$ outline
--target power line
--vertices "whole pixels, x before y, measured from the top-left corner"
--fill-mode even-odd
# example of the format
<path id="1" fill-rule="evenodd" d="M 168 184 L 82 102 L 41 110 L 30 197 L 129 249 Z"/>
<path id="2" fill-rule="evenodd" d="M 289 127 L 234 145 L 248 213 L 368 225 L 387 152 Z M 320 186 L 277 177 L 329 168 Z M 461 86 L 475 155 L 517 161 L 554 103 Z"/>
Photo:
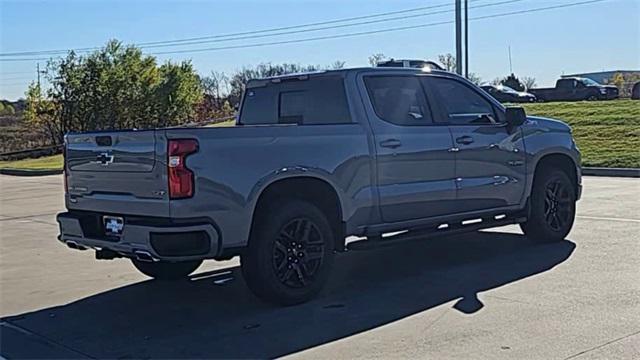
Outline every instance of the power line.
<path id="1" fill-rule="evenodd" d="M 276 30 L 266 30 L 262 31 L 258 30 L 239 34 L 253 34 L 244 36 L 218 35 L 187 39 L 141 43 L 135 44 L 140 48 L 144 49 L 196 45 L 200 44 L 224 42 L 278 36 L 320 31 L 327 30 L 373 24 L 392 21 L 409 19 L 453 12 L 453 9 L 408 15 L 368 21 L 306 29 L 287 31 L 273 32 Z M 35 55 L 49 55 L 64 54 L 72 50 L 58 50 L 38 51 L 15 53 L 0 53 L 0 57 L 22 56 Z M 524 1 L 525 0 L 507 0 L 498 2 L 474 6 L 470 7 L 473 9 L 489 7 L 502 5 Z M 100 49 L 99 47 L 93 47 L 91 48 L 85 48 L 73 49 L 74 52 L 82 53 Z M 312 25 L 299 25 L 287 27 L 288 28 L 308 27 Z M 443 4 L 445 5 L 432 6 L 428 8 L 451 6 L 451 4 Z M 345 20 L 324 21 L 324 23 L 332 23 Z M 255 34 L 261 32 L 272 32 L 264 34 Z M 472 0 L 473 3 L 481 0 Z M 199 39 L 209 39 L 207 40 L 197 40 Z M 378 17 L 382 15 L 373 15 Z M 372 16 L 363 16 L 362 18 Z"/>
<path id="2" fill-rule="evenodd" d="M 0 82 L 0 87 L 11 86 L 28 86 L 29 84 L 30 83 L 20 82 L 8 83 L 4 83 Z"/>
<path id="3" fill-rule="evenodd" d="M 207 39 L 236 36 L 247 35 L 265 32 L 269 32 L 315 26 L 332 24 L 357 20 L 361 20 L 371 18 L 380 17 L 418 11 L 451 6 L 450 2 L 445 4 L 441 4 L 395 11 L 360 16 L 326 21 L 289 26 L 262 30 L 257 30 L 245 32 L 219 35 L 214 35 L 199 37 L 168 41 L 162 41 L 142 43 L 139 45 L 154 45 L 159 43 L 174 42 L 182 42 Z M 479 0 L 471 0 L 474 1 L 481 1 Z"/>
<path id="4" fill-rule="evenodd" d="M 177 44 L 166 44 L 146 46 L 141 46 L 141 48 L 150 48 L 169 47 L 201 44 L 242 40 L 275 36 L 286 35 L 335 29 L 386 22 L 391 21 L 402 20 L 439 14 L 450 13 L 454 11 L 453 9 L 410 15 L 362 22 L 347 24 L 337 25 L 308 29 L 280 32 L 268 34 L 253 35 L 229 38 L 197 41 L 185 42 Z M 501 5 L 523 1 L 525 0 L 507 0 L 499 2 L 475 6 L 471 8 L 481 8 Z"/>
<path id="5" fill-rule="evenodd" d="M 0 69 L 0 74 L 7 75 L 24 74 L 32 74 L 32 71 L 23 71 L 9 72 L 5 72 L 1 70 Z"/>
<path id="6" fill-rule="evenodd" d="M 379 13 L 338 19 L 281 27 L 240 32 L 224 34 L 195 37 L 171 40 L 144 42 L 136 44 L 136 46 L 150 46 L 164 44 L 171 44 L 209 39 L 216 39 L 240 36 L 279 31 L 338 23 L 386 16 L 438 8 L 451 6 L 451 3 L 420 7 L 388 12 Z M 0 56 L 15 56 L 38 55 L 66 53 L 71 49 L 61 49 L 57 50 L 51 50 L 31 51 L 7 53 L 0 53 Z M 84 48 L 77 48 L 72 50 L 79 52 L 97 50 L 101 47 L 86 47 Z"/>
<path id="7" fill-rule="evenodd" d="M 227 46 L 206 48 L 178 50 L 158 52 L 151 53 L 157 55 L 192 53 L 237 49 L 261 47 L 277 45 L 289 44 L 351 37 L 408 30 L 430 27 L 454 23 L 454 21 L 443 21 L 431 23 L 383 29 L 358 32 L 344 34 L 330 35 L 299 39 L 287 40 L 259 43 Z M 502 17 L 565 8 L 602 2 L 607 0 L 590 0 L 543 7 L 500 13 L 470 18 L 468 19 L 472 21 Z M 19 59 L 0 59 L 0 61 L 32 61 L 47 60 L 47 58 L 23 58 Z"/>
<path id="8" fill-rule="evenodd" d="M 243 36 L 219 39 L 195 41 L 184 42 L 180 43 L 162 44 L 155 45 L 139 46 L 141 48 L 151 48 L 170 47 L 192 45 L 222 42 L 242 40 L 268 37 L 303 33 L 327 30 L 373 24 L 378 23 L 422 17 L 439 14 L 450 13 L 455 10 L 451 9 L 412 15 L 388 18 L 348 24 L 337 25 L 315 28 L 280 32 L 269 34 L 264 34 Z M 523 1 L 525 0 L 507 0 L 505 1 L 475 6 L 470 8 L 481 8 L 501 5 Z"/>
<path id="9" fill-rule="evenodd" d="M 208 48 L 179 50 L 172 51 L 156 52 L 152 53 L 155 55 L 176 54 L 236 49 L 269 46 L 331 39 L 351 37 L 381 33 L 401 31 L 435 26 L 454 23 L 453 20 L 416 25 L 375 30 L 351 33 L 335 35 L 331 35 L 316 37 L 300 39 L 250 44 Z M 523 14 L 570 7 L 601 2 L 608 0 L 589 0 L 587 1 L 577 2 L 551 6 L 521 10 L 469 18 L 470 21 L 474 21 L 479 20 Z"/>
<path id="10" fill-rule="evenodd" d="M 19 77 L 10 77 L 6 78 L 0 77 L 0 81 L 13 80 L 25 80 L 32 79 L 32 77 L 28 77 L 23 76 Z"/>

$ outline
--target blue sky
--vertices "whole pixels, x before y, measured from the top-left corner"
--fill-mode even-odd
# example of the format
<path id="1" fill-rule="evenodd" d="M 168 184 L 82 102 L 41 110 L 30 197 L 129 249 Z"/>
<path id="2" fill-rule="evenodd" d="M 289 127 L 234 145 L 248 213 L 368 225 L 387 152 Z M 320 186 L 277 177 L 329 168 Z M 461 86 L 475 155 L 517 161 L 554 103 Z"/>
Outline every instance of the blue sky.
<path id="1" fill-rule="evenodd" d="M 37 50 L 65 49 L 99 46 L 113 38 L 132 43 L 168 40 L 264 29 L 434 5 L 453 4 L 455 0 L 397 0 L 393 1 L 347 0 L 179 1 L 67 1 L 16 1 L 0 0 L 0 53 Z M 551 85 L 561 74 L 620 69 L 640 69 L 640 0 L 608 0 L 602 2 L 561 9 L 470 22 L 470 69 L 487 81 L 509 73 L 508 46 L 512 47 L 513 71 L 519 76 L 534 76 L 540 86 Z M 213 70 L 228 72 L 259 62 L 291 62 L 305 64 L 329 64 L 336 60 L 346 61 L 347 66 L 366 66 L 369 54 L 382 53 L 397 58 L 420 58 L 435 59 L 438 53 L 455 52 L 455 34 L 453 24 L 373 35 L 284 45 L 184 54 L 158 55 L 159 61 L 191 59 L 199 73 L 206 74 Z M 196 48 L 296 39 L 447 21 L 453 19 L 453 12 L 421 17 L 310 33 L 240 41 L 188 46 Z M 0 62 L 0 98 L 15 99 L 22 96 L 29 82 L 35 78 L 36 61 Z M 488 15 L 576 2 L 585 0 L 524 0 L 513 3 L 470 9 L 470 18 Z M 470 0 L 471 7 L 501 2 L 505 0 Z M 417 13 L 447 10 L 453 7 L 444 7 Z"/>

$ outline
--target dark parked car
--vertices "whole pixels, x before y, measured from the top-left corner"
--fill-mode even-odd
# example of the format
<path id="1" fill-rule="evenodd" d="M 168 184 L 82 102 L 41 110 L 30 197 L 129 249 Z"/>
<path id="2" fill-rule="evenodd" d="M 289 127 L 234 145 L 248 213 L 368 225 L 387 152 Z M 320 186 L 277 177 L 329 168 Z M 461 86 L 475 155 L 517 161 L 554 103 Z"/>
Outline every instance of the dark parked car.
<path id="1" fill-rule="evenodd" d="M 618 98 L 618 91 L 617 87 L 609 85 L 604 85 L 600 84 L 595 81 L 588 78 L 572 77 L 570 78 L 564 78 L 557 80 L 555 88 L 550 88 L 530 89 L 530 92 L 536 96 L 539 101 L 569 101 L 592 100 L 608 100 Z"/>
<path id="2" fill-rule="evenodd" d="M 501 85 L 485 85 L 480 87 L 497 100 L 503 103 L 508 102 L 514 103 L 525 102 L 534 102 L 537 100 L 536 96 L 530 93 L 526 92 L 519 92 L 507 86 Z"/>
<path id="3" fill-rule="evenodd" d="M 640 100 L 640 82 L 636 82 L 638 83 L 635 83 L 632 89 L 631 99 Z"/>

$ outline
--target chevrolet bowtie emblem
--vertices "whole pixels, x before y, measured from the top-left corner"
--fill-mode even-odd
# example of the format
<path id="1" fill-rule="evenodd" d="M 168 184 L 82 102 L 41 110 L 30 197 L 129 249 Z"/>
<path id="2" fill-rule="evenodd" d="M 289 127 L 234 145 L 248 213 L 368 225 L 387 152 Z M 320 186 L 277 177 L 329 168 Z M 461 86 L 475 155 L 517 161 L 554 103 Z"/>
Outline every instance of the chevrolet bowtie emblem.
<path id="1" fill-rule="evenodd" d="M 113 162 L 114 160 L 114 156 L 108 153 L 102 153 L 96 157 L 96 163 L 98 163 L 104 166 L 106 166 Z"/>

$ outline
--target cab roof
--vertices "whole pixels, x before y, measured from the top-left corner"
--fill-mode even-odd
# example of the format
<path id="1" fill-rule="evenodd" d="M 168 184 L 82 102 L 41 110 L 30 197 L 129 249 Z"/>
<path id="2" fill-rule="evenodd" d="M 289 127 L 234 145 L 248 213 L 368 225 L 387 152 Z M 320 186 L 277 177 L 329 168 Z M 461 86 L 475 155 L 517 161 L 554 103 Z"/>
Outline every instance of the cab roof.
<path id="1" fill-rule="evenodd" d="M 316 77 L 337 75 L 344 76 L 350 73 L 363 71 L 385 73 L 392 72 L 396 73 L 400 72 L 413 73 L 433 73 L 457 76 L 456 74 L 446 71 L 432 69 L 426 70 L 418 68 L 398 67 L 357 67 L 354 68 L 315 71 L 309 72 L 295 73 L 262 78 L 250 79 L 247 83 L 247 88 L 263 86 L 267 83 L 277 83 L 289 80 L 305 80 Z"/>

